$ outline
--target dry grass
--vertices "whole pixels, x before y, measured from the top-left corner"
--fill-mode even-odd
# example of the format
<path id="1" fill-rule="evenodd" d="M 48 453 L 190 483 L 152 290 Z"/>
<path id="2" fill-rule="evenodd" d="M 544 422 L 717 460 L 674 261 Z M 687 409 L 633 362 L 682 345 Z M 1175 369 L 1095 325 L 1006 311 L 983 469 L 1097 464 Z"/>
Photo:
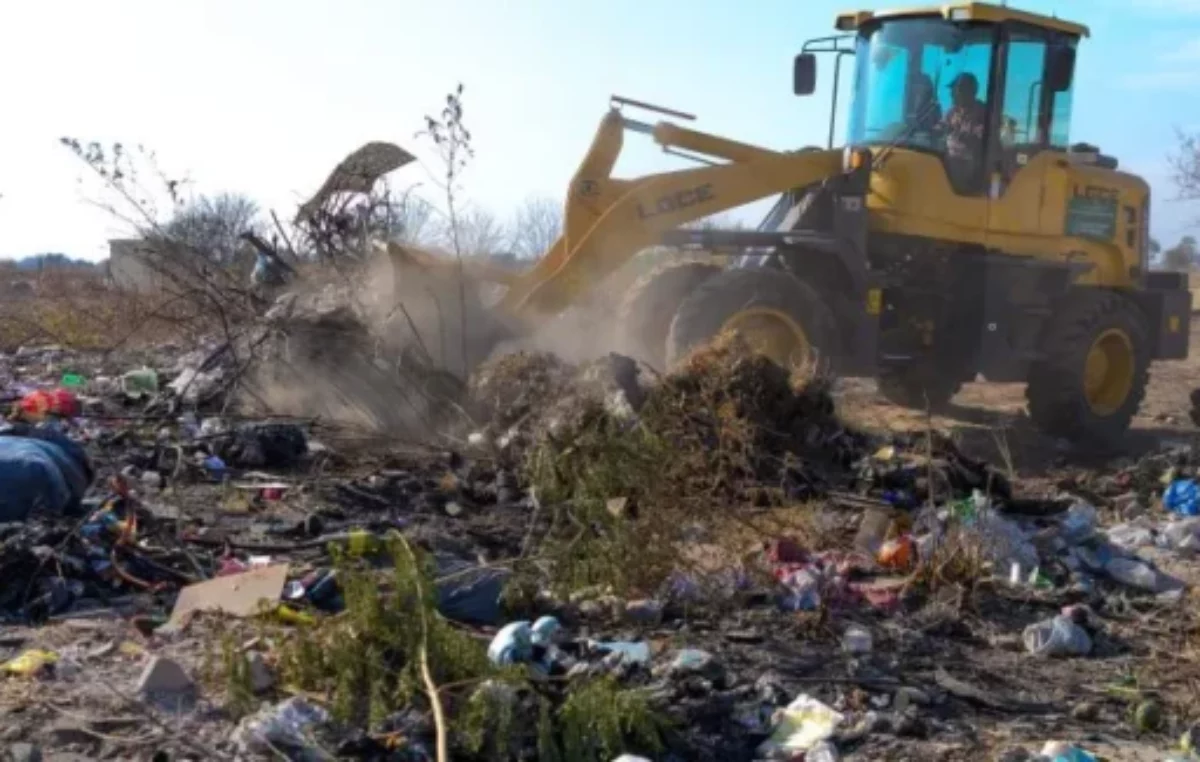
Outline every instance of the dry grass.
<path id="1" fill-rule="evenodd" d="M 54 344 L 77 350 L 111 350 L 125 346 L 190 338 L 198 324 L 207 324 L 206 316 L 193 304 L 162 294 L 145 294 L 116 288 L 107 283 L 101 274 L 87 271 L 62 270 L 43 272 L 29 279 L 5 278 L 15 272 L 0 273 L 0 282 L 19 280 L 28 284 L 32 291 L 14 298 L 0 300 L 0 351 L 12 351 L 23 345 Z"/>

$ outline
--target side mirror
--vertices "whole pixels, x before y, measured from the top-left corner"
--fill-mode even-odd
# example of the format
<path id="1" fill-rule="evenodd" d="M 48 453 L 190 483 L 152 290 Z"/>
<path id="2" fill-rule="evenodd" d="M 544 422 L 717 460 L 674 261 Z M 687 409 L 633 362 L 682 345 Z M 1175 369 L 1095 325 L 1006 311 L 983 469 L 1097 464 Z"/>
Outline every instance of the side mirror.
<path id="1" fill-rule="evenodd" d="M 802 53 L 797 55 L 794 61 L 793 77 L 794 95 L 803 96 L 811 95 L 816 90 L 816 56 L 811 53 Z"/>
<path id="2" fill-rule="evenodd" d="M 1051 48 L 1047 71 L 1046 85 L 1051 92 L 1062 92 L 1067 90 L 1071 87 L 1076 58 L 1076 52 L 1074 48 L 1065 46 Z"/>

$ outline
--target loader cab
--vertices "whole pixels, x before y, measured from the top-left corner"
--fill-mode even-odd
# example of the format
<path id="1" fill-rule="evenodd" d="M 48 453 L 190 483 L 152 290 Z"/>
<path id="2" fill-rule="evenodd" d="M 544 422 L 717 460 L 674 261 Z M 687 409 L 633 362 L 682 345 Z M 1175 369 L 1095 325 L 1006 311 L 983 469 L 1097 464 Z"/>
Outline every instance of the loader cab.
<path id="1" fill-rule="evenodd" d="M 875 156 L 885 151 L 906 150 L 938 155 L 956 194 L 967 196 L 985 195 L 995 171 L 1011 173 L 1038 151 L 1068 151 L 1076 45 L 1087 29 L 1067 22 L 982 3 L 965 3 L 921 11 L 846 14 L 838 18 L 838 28 L 847 34 L 838 48 L 839 58 L 853 50 L 854 74 L 846 137 L 847 146 L 870 148 Z M 795 92 L 811 92 L 816 83 L 814 55 L 802 52 L 795 64 Z"/>

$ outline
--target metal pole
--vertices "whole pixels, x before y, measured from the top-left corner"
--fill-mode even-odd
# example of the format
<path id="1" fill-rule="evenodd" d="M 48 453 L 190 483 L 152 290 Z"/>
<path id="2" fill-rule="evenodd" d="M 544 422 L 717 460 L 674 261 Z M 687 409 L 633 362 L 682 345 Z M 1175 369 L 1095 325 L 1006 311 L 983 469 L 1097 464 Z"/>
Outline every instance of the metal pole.
<path id="1" fill-rule="evenodd" d="M 836 112 L 838 101 L 838 93 L 840 78 L 840 66 L 842 58 L 842 53 L 835 53 L 835 70 L 830 119 L 829 132 L 827 144 L 827 149 L 832 149 L 833 145 L 836 122 Z"/>

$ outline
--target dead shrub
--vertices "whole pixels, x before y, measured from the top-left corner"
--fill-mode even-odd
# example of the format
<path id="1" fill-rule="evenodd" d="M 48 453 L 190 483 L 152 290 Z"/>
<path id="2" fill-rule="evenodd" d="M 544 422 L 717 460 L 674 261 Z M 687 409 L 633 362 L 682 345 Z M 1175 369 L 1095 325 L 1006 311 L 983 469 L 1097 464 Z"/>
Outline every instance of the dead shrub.
<path id="1" fill-rule="evenodd" d="M 549 558 L 548 576 L 563 592 L 599 584 L 622 594 L 654 594 L 678 571 L 702 571 L 696 566 L 739 567 L 738 548 L 714 547 L 706 563 L 698 563 L 695 540 L 688 537 L 698 527 L 710 533 L 747 508 L 789 505 L 798 489 L 810 488 L 845 470 L 857 446 L 835 417 L 827 379 L 801 380 L 751 350 L 735 336 L 726 336 L 693 354 L 680 368 L 651 387 L 636 418 L 622 418 L 600 399 L 585 395 L 576 403 L 570 427 L 545 427 L 526 457 L 525 474 L 551 513 L 538 556 Z"/>

